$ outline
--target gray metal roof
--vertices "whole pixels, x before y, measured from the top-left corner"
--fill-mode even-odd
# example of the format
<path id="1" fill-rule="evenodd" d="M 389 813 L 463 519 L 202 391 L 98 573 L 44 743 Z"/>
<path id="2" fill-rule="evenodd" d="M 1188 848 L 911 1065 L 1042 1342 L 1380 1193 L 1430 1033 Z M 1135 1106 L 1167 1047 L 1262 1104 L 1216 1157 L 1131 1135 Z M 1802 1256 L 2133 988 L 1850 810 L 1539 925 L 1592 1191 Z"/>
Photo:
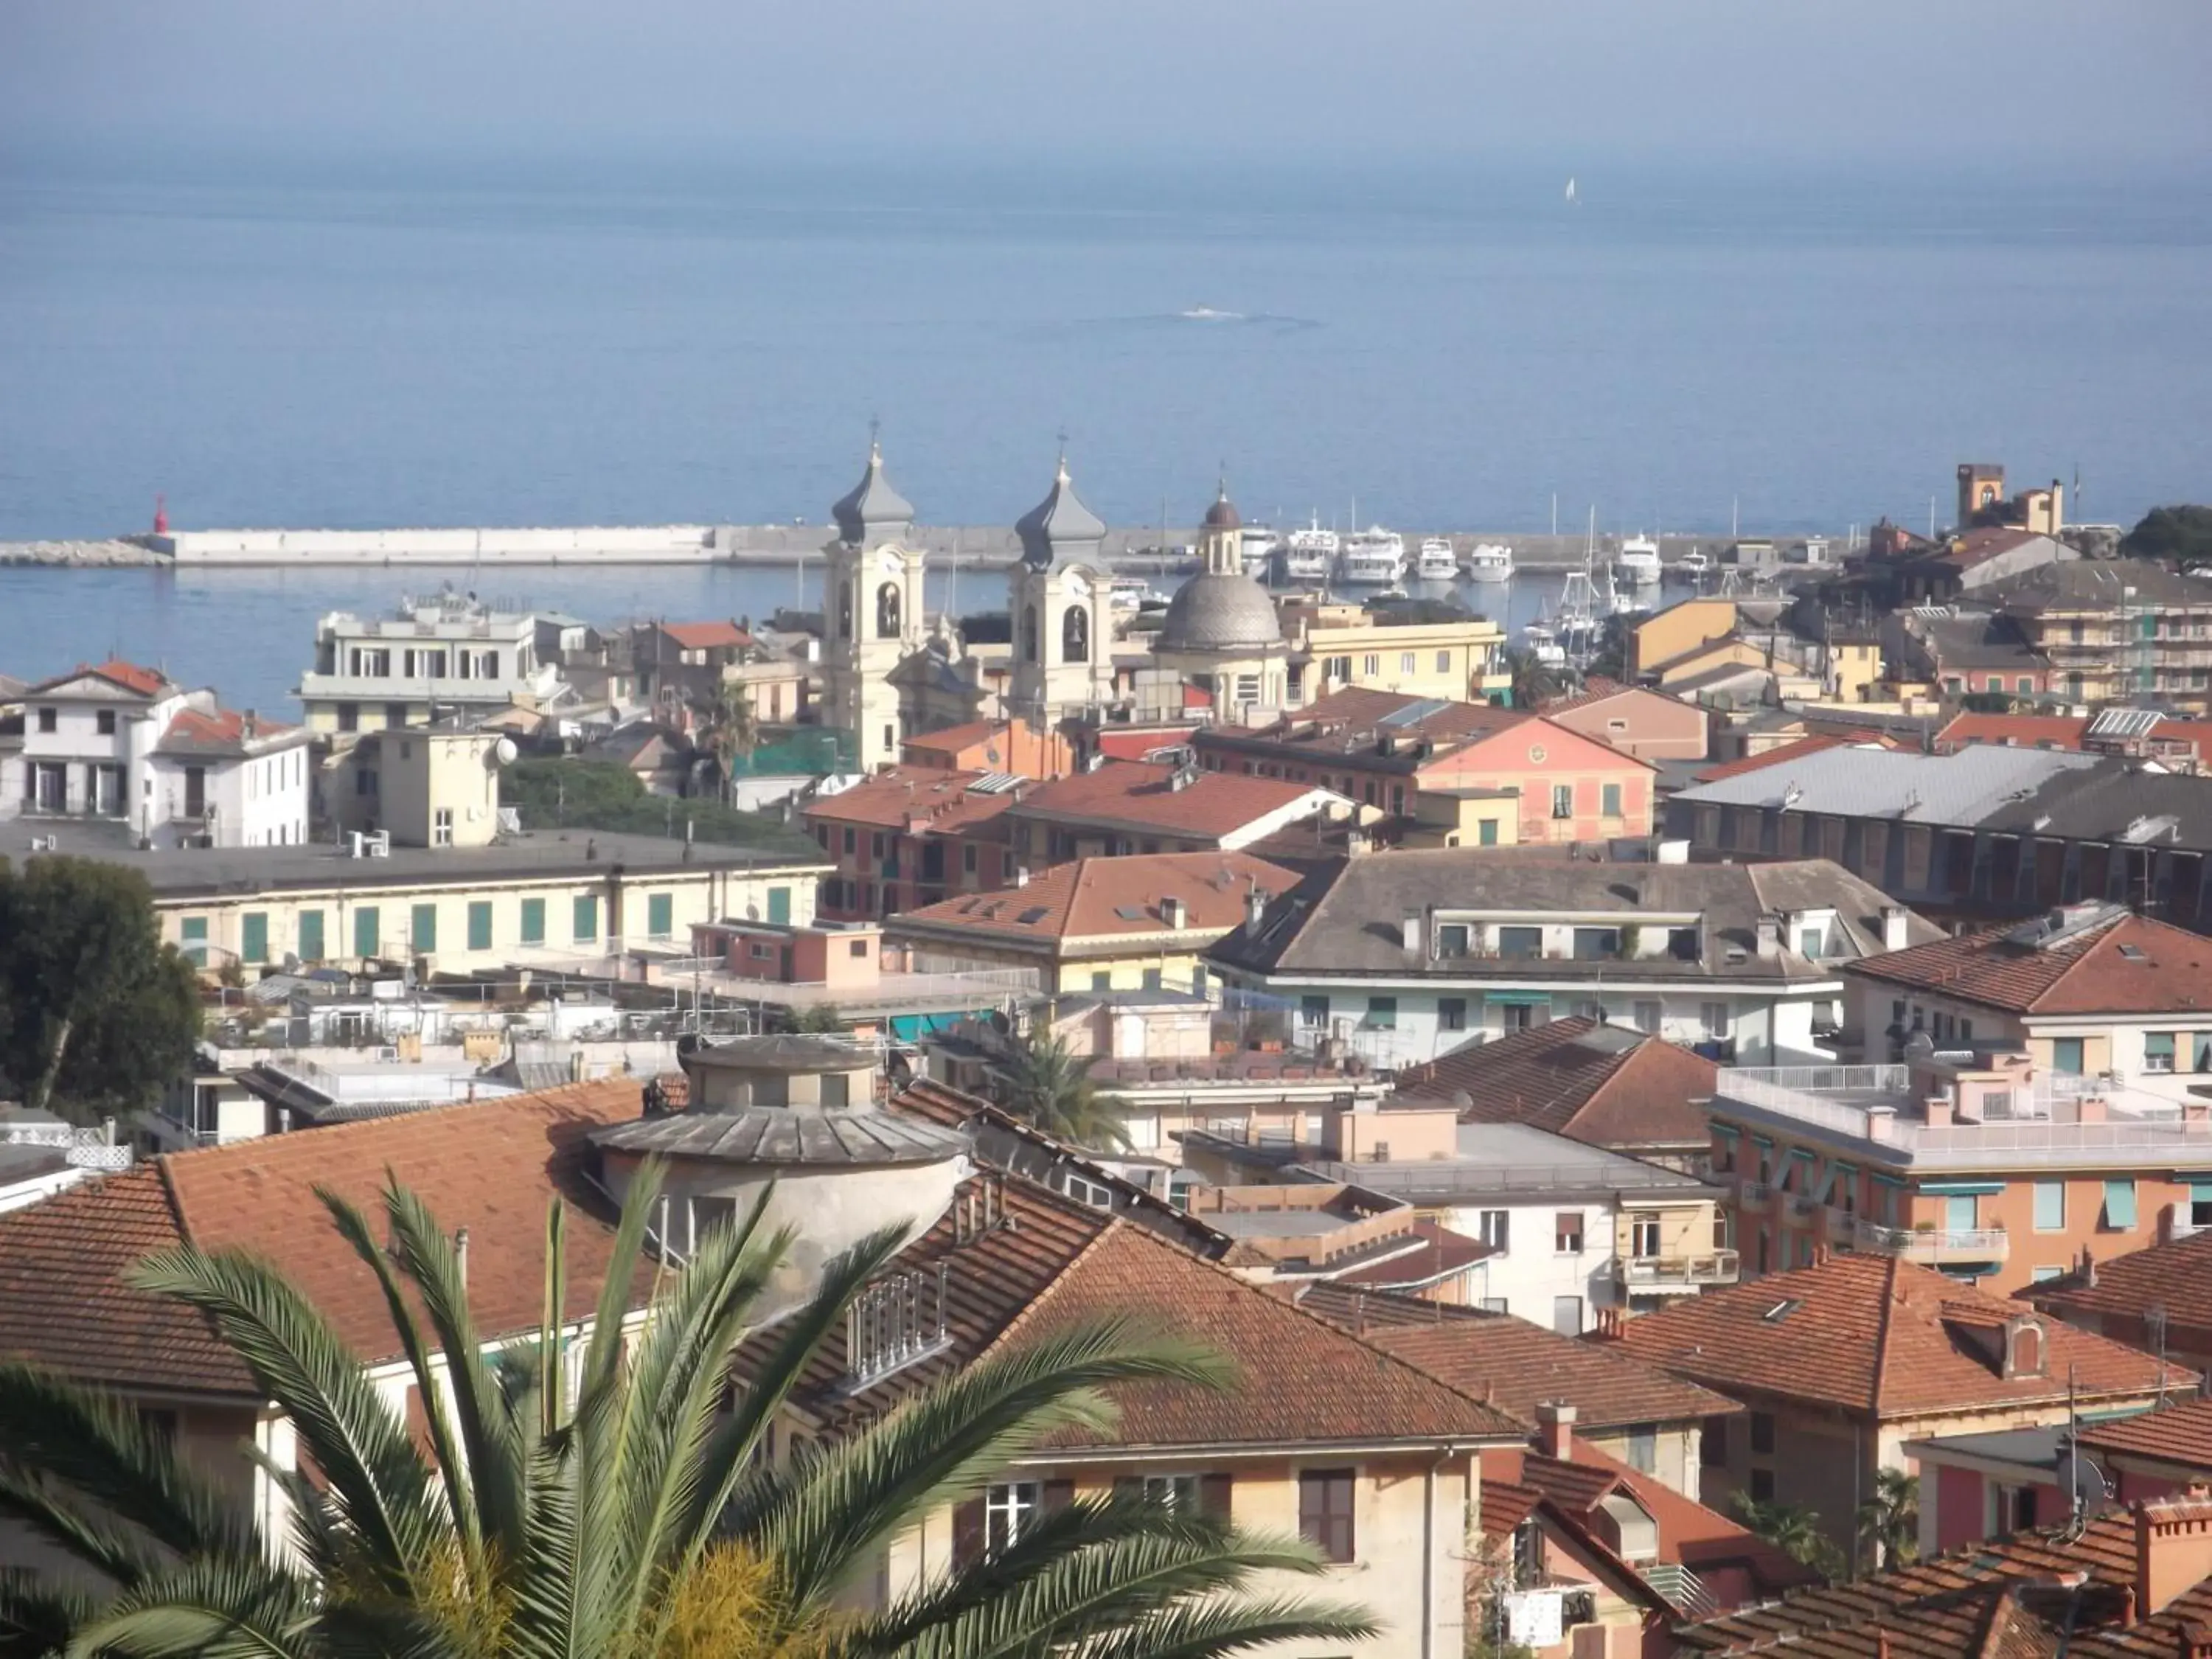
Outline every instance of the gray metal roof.
<path id="1" fill-rule="evenodd" d="M 589 1138 L 600 1147 L 647 1154 L 765 1166 L 823 1165 L 859 1166 L 945 1162 L 968 1152 L 966 1138 L 915 1117 L 895 1115 L 872 1108 L 848 1109 L 756 1106 L 726 1111 L 687 1111 L 636 1120 L 594 1131 Z"/>
<path id="2" fill-rule="evenodd" d="M 1285 643 L 1274 604 L 1259 581 L 1241 574 L 1207 572 L 1190 577 L 1177 590 L 1169 604 L 1155 646 L 1157 651 L 1243 651 L 1281 649 Z"/>
<path id="3" fill-rule="evenodd" d="M 1955 823 L 1972 823 L 2009 803 L 2026 799 L 2050 781 L 2069 773 L 2089 771 L 2104 763 L 2099 756 L 1977 744 L 1946 757 L 1846 746 L 1825 750 L 1683 790 L 1673 799 L 1679 803 L 1778 807 L 1855 817 L 1895 817 L 1908 822 Z"/>
<path id="4" fill-rule="evenodd" d="M 1024 561 L 1033 567 L 1048 568 L 1071 562 L 1098 562 L 1107 526 L 1075 495 L 1064 454 L 1059 462 L 1054 483 L 1045 498 L 1017 522 L 1015 528 L 1022 545 Z"/>
<path id="5" fill-rule="evenodd" d="M 874 1050 L 823 1035 L 774 1035 L 728 1039 L 703 1044 L 680 1057 L 686 1070 L 700 1066 L 784 1073 L 805 1073 L 848 1071 L 876 1064 Z"/>
<path id="6" fill-rule="evenodd" d="M 862 546 L 895 537 L 910 528 L 915 515 L 914 507 L 892 487 L 884 472 L 880 445 L 872 442 L 869 461 L 862 479 L 832 507 L 831 513 L 843 541 Z"/>

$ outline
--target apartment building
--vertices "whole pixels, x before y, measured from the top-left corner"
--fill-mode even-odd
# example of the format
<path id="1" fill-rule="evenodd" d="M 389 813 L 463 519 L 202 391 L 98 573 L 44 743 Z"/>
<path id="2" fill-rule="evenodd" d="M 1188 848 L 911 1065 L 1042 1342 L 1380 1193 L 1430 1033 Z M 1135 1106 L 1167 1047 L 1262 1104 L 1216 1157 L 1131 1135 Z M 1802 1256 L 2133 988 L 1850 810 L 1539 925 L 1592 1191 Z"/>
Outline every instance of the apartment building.
<path id="1" fill-rule="evenodd" d="M 1510 701 L 1511 675 L 1504 656 L 1505 630 L 1492 619 L 1423 604 L 1362 606 L 1297 598 L 1284 604 L 1279 613 L 1291 647 L 1286 665 L 1286 706 L 1297 708 L 1352 688 L 1416 698 L 1501 702 Z"/>
<path id="2" fill-rule="evenodd" d="M 2071 703 L 2095 703 L 2149 696 L 2196 715 L 2212 713 L 2212 581 L 2177 574 L 2152 561 L 2124 559 L 2057 562 L 1990 584 L 1981 594 L 2051 665 L 2051 690 Z"/>
<path id="3" fill-rule="evenodd" d="M 1034 869 L 1080 857 L 1236 850 L 1314 818 L 1342 819 L 1352 813 L 1352 801 L 1324 787 L 1202 770 L 1185 756 L 1172 763 L 1103 760 L 1085 769 L 1024 789 L 1006 815 L 1009 838 L 1015 849 Z"/>
<path id="4" fill-rule="evenodd" d="M 2032 1285 L 2021 1294 L 2038 1308 L 2080 1328 L 2163 1355 L 2178 1364 L 2212 1376 L 2212 1216 L 2175 1228 L 2168 1240 L 2117 1255 L 2088 1248 L 2070 1272 L 2052 1279 Z"/>
<path id="5" fill-rule="evenodd" d="M 1771 865 L 1605 864 L 1563 857 L 1556 852 L 1463 848 L 1369 854 L 1322 864 L 1209 953 L 1225 981 L 1295 1001 L 1302 1034 L 1335 1041 L 1380 1066 L 1424 1065 L 1451 1049 L 1579 1014 L 1739 1058 L 1833 1056 L 1832 1033 L 1841 1026 L 1842 964 L 1887 948 L 1936 938 L 1936 929 L 1886 902 L 1874 888 L 1821 860 Z"/>
<path id="6" fill-rule="evenodd" d="M 1010 884 L 1023 858 L 1006 840 L 1003 816 L 1018 799 L 1024 781 L 1006 772 L 950 771 L 902 766 L 809 801 L 801 810 L 801 819 L 836 871 L 823 880 L 818 907 L 823 916 L 842 920 L 871 919 L 935 903 L 951 894 L 994 890 Z"/>
<path id="7" fill-rule="evenodd" d="M 1500 791 L 1499 811 L 1518 811 L 1520 842 L 1559 844 L 1648 835 L 1651 830 L 1656 769 L 1650 763 L 1540 716 L 1490 706 L 1355 690 L 1340 691 L 1264 726 L 1200 727 L 1193 738 L 1200 764 L 1210 772 L 1250 775 L 1334 789 L 1340 795 L 1392 816 L 1409 815 L 1417 792 L 1480 787 Z"/>
<path id="8" fill-rule="evenodd" d="M 532 613 L 502 611 L 450 589 L 436 595 L 404 600 L 394 617 L 363 617 L 348 612 L 331 612 L 318 620 L 313 665 L 302 674 L 298 690 L 310 730 L 319 735 L 423 725 L 455 714 L 489 714 L 513 703 L 539 704 L 552 697 L 559 684 L 557 623 L 546 629 Z"/>
<path id="9" fill-rule="evenodd" d="M 1625 685 L 1593 674 L 1579 691 L 1545 702 L 1537 712 L 1557 724 L 1646 761 L 1705 759 L 1710 750 L 1710 713 L 1698 704 L 1635 685 Z"/>
<path id="10" fill-rule="evenodd" d="M 298 846 L 308 837 L 311 781 L 306 731 L 220 707 L 211 690 L 187 691 L 157 670 L 112 659 L 49 678 L 21 691 L 21 731 L 0 725 L 0 819 L 40 821 L 42 832 L 63 839 L 70 820 L 120 833 L 153 848 Z"/>

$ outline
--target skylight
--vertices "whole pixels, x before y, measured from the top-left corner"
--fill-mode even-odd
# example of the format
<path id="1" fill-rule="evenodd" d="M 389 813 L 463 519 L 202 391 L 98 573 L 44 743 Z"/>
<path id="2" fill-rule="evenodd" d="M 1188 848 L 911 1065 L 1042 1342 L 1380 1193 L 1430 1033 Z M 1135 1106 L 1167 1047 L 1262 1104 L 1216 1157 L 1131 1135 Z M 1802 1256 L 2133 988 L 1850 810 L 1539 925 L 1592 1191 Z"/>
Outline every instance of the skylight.
<path id="1" fill-rule="evenodd" d="M 1761 1316 L 1765 1322 L 1780 1323 L 1802 1305 L 1802 1298 L 1784 1298 L 1768 1309 Z"/>
<path id="2" fill-rule="evenodd" d="M 1032 925 L 1044 919 L 1049 914 L 1048 907 L 1031 907 L 1022 911 L 1017 919 L 1019 925 Z"/>

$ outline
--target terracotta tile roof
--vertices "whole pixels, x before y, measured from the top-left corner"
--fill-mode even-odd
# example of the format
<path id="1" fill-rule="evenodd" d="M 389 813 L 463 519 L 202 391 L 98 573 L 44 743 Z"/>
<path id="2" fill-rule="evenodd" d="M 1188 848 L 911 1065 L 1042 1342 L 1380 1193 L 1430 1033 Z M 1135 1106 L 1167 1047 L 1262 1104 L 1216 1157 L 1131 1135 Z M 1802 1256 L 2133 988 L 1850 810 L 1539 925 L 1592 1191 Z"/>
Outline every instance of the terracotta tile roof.
<path id="1" fill-rule="evenodd" d="M 1845 972 L 1876 981 L 1938 991 L 1944 996 L 2023 1015 L 2200 1013 L 2212 1004 L 2212 943 L 2199 934 L 2152 919 L 2122 913 L 2114 919 L 2040 945 L 2013 940 L 2017 924 L 1864 958 L 1850 965 Z"/>
<path id="2" fill-rule="evenodd" d="M 1492 1475 L 1486 1468 L 1480 1482 L 1477 1524 L 1482 1531 L 1493 1537 L 1505 1538 L 1539 1510 L 1545 1499 L 1536 1489 Z"/>
<path id="3" fill-rule="evenodd" d="M 218 708 L 210 713 L 186 708 L 172 718 L 157 747 L 163 752 L 240 755 L 300 734 L 300 727 L 254 717 L 249 737 L 246 715 L 240 711 Z"/>
<path id="4" fill-rule="evenodd" d="M 1882 732 L 1867 730 L 1837 733 L 1813 733 L 1772 749 L 1704 769 L 1694 775 L 1694 782 L 1704 784 L 1754 772 L 1775 764 L 1789 763 L 1823 750 L 1848 746 L 1874 746 L 1893 750 L 1905 746 L 1899 739 Z"/>
<path id="5" fill-rule="evenodd" d="M 1559 694 L 1543 700 L 1537 707 L 1537 713 L 1549 714 L 1584 706 L 1632 689 L 1607 677 L 1592 675 L 1586 677 L 1580 690 Z"/>
<path id="6" fill-rule="evenodd" d="M 2170 1326 L 2212 1333 L 2212 1228 L 2096 1263 L 2092 1280 L 2077 1272 L 2059 1279 L 2022 1288 L 2021 1296 L 2065 1318 L 2106 1316 L 2140 1320 L 2154 1307 L 2162 1309 Z"/>
<path id="7" fill-rule="evenodd" d="M 1098 751 L 1112 758 L 1133 761 L 1144 761 L 1165 750 L 1188 746 L 1197 726 L 1184 725 L 1153 725 L 1127 731 L 1107 726 L 1097 732 L 1095 740 Z"/>
<path id="8" fill-rule="evenodd" d="M 557 1190 L 569 1200 L 569 1311 L 587 1314 L 608 1267 L 613 1230 L 604 1204 L 579 1175 L 584 1131 L 637 1114 L 641 1090 L 635 1081 L 606 1081 L 161 1156 L 127 1174 L 87 1184 L 0 1218 L 0 1349 L 96 1380 L 132 1386 L 234 1394 L 247 1386 L 245 1374 L 194 1314 L 123 1285 L 125 1269 L 145 1255 L 188 1240 L 207 1249 L 238 1247 L 277 1261 L 353 1345 L 373 1361 L 397 1353 L 383 1302 L 372 1277 L 332 1228 L 313 1188 L 324 1184 L 364 1207 L 373 1205 L 389 1170 L 420 1194 L 447 1228 L 469 1227 L 471 1293 L 478 1322 L 489 1335 L 534 1328 L 542 1313 L 544 1207 Z"/>
<path id="9" fill-rule="evenodd" d="M 2081 1445 L 2094 1450 L 2127 1454 L 2212 1472 L 2212 1400 L 2197 1399 L 2135 1416 L 2105 1421 L 2081 1431 L 2078 1437 Z"/>
<path id="10" fill-rule="evenodd" d="M 1577 1016 L 1466 1047 L 1397 1073 L 1395 1087 L 1400 1094 L 1425 1097 L 1465 1092 L 1473 1102 L 1460 1111 L 1462 1121 L 1525 1123 L 1593 1145 L 1613 1147 L 1705 1144 L 1710 1133 L 1703 1110 L 1691 1103 L 1712 1095 L 1717 1068 L 1713 1062 L 1658 1037 Z"/>
<path id="11" fill-rule="evenodd" d="M 1948 753 L 1972 743 L 2078 751 L 2084 748 L 2083 738 L 2091 721 L 2088 717 L 1984 714 L 1967 712 L 1958 714 L 1936 735 L 1933 743 L 1936 753 Z"/>
<path id="12" fill-rule="evenodd" d="M 708 649 L 719 647 L 744 647 L 753 643 L 752 635 L 732 622 L 725 620 L 688 623 L 664 623 L 659 625 L 661 632 L 684 649 Z"/>
<path id="13" fill-rule="evenodd" d="M 1335 1275 L 1335 1283 L 1369 1289 L 1425 1285 L 1498 1253 L 1496 1248 L 1432 1222 L 1417 1219 L 1412 1224 L 1411 1231 L 1424 1240 L 1428 1248 L 1418 1253 L 1397 1255 Z"/>
<path id="14" fill-rule="evenodd" d="M 1066 940 L 1160 934 L 1169 931 L 1161 912 L 1164 898 L 1180 897 L 1186 911 L 1182 928 L 1195 949 L 1243 921 L 1246 894 L 1255 884 L 1271 896 L 1295 884 L 1295 873 L 1242 852 L 1208 852 L 1079 860 L 1045 870 L 1024 887 L 948 899 L 888 918 L 888 934 L 941 938 L 951 933 L 983 937 Z"/>
<path id="15" fill-rule="evenodd" d="M 932 731 L 904 738 L 902 746 L 906 750 L 957 751 L 1005 735 L 1010 728 L 1006 721 L 983 720 Z"/>
<path id="16" fill-rule="evenodd" d="M 969 787 L 988 775 L 980 771 L 947 772 L 933 769 L 902 767 L 871 778 L 833 795 L 817 798 L 802 809 L 802 816 L 810 822 L 862 824 L 923 834 L 950 834 L 994 818 L 1016 803 L 1016 793 L 974 793 Z"/>
<path id="17" fill-rule="evenodd" d="M 1545 1399 L 1563 1398 L 1577 1407 L 1578 1426 L 1585 1431 L 1652 1423 L 1683 1423 L 1739 1412 L 1737 1402 L 1606 1345 L 1582 1342 L 1507 1315 L 1456 1309 L 1404 1297 L 1359 1292 L 1337 1284 L 1316 1283 L 1297 1291 L 1298 1305 L 1347 1329 L 1468 1394 L 1490 1401 L 1523 1422 L 1534 1423 L 1537 1404 Z"/>
<path id="18" fill-rule="evenodd" d="M 1090 772 L 1078 772 L 1031 788 L 1020 801 L 1017 817 L 1063 823 L 1108 824 L 1178 836 L 1216 839 L 1231 835 L 1317 793 L 1316 786 L 1229 772 L 1198 772 L 1178 788 L 1173 781 L 1177 769 L 1165 763 L 1108 760 Z"/>
<path id="19" fill-rule="evenodd" d="M 1159 1383 L 1112 1390 L 1122 1413 L 1121 1431 L 1111 1436 L 1069 1433 L 1053 1443 L 1060 1449 L 1092 1445 L 1177 1447 L 1518 1439 L 1526 1429 L 1511 1419 L 1142 1228 L 1020 1180 L 980 1177 L 965 1183 L 952 1211 L 898 1256 L 896 1267 L 945 1279 L 949 1345 L 868 1386 L 846 1387 L 845 1329 L 835 1331 L 800 1381 L 797 1403 L 828 1422 L 880 1412 L 919 1388 L 1000 1350 L 1108 1317 L 1134 1316 L 1146 1329 L 1179 1331 L 1204 1341 L 1237 1363 L 1238 1378 L 1224 1392 Z M 963 1208 L 993 1192 L 1001 1223 L 963 1243 L 957 1235 Z"/>
<path id="20" fill-rule="evenodd" d="M 97 665 L 83 665 L 27 688 L 26 695 L 36 695 L 88 676 L 98 677 L 144 698 L 156 698 L 175 689 L 161 672 L 113 658 Z"/>
<path id="21" fill-rule="evenodd" d="M 1978 1337 L 2021 1307 L 1914 1263 L 1851 1253 L 1809 1267 L 1706 1293 L 1626 1322 L 1617 1340 L 1622 1351 L 1717 1389 L 1810 1401 L 1886 1418 L 1936 1413 L 2002 1412 L 2028 1404 L 2065 1401 L 2070 1370 L 2081 1396 L 2119 1397 L 2149 1394 L 2159 1385 L 2160 1365 L 2153 1356 L 2061 1323 L 2048 1322 L 2043 1373 L 2007 1379 Z M 2166 1367 L 2170 1383 L 2179 1368 Z"/>

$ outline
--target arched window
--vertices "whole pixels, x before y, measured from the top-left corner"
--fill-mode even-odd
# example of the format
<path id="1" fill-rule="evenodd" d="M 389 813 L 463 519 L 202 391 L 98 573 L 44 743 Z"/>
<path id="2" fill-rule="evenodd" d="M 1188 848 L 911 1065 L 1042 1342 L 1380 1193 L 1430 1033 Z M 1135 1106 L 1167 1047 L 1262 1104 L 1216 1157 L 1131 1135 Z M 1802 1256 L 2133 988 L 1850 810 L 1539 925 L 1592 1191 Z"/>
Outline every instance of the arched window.
<path id="1" fill-rule="evenodd" d="M 1064 660 L 1073 663 L 1087 662 L 1090 659 L 1088 633 L 1088 614 L 1085 605 L 1075 604 L 1068 606 L 1064 613 L 1062 633 L 1062 651 Z"/>
<path id="2" fill-rule="evenodd" d="M 901 623 L 900 610 L 900 591 L 896 582 L 886 581 L 880 586 L 877 597 L 877 625 L 878 638 L 894 638 L 898 635 Z"/>
<path id="3" fill-rule="evenodd" d="M 853 636 L 853 616 L 854 597 L 852 582 L 845 580 L 839 586 L 836 630 L 838 638 L 849 639 Z"/>
<path id="4" fill-rule="evenodd" d="M 1020 647 L 1023 660 L 1034 663 L 1039 657 L 1038 617 L 1034 605 L 1025 607 L 1023 613 L 1020 634 Z"/>

